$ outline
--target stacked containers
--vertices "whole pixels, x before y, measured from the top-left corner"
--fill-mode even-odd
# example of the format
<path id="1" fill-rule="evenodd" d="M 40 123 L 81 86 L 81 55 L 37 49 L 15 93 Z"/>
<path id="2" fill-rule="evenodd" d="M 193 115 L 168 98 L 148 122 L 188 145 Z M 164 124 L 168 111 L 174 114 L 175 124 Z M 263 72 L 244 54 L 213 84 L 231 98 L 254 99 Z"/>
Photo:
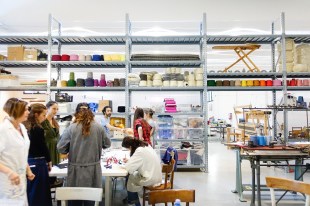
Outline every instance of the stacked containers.
<path id="1" fill-rule="evenodd" d="M 161 139 L 171 139 L 173 135 L 173 117 L 169 115 L 158 115 L 158 138 Z"/>

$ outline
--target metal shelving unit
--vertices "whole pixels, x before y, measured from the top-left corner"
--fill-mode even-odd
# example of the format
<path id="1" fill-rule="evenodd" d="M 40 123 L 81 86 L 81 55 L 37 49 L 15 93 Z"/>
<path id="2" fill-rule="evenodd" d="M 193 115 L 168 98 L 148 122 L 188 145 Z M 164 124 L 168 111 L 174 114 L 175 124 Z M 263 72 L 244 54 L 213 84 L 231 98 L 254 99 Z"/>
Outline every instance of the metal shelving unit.
<path id="1" fill-rule="evenodd" d="M 193 68 L 202 67 L 206 73 L 206 16 L 204 13 L 202 22 L 200 26 L 200 34 L 198 35 L 163 36 L 158 37 L 150 36 L 131 36 L 131 24 L 128 15 L 126 19 L 128 27 L 127 29 L 128 43 L 126 51 L 126 59 L 130 59 L 132 53 L 132 48 L 136 45 L 184 45 L 184 47 L 188 45 L 200 45 L 200 54 L 201 60 L 197 61 L 187 61 L 183 60 L 173 61 L 128 61 L 127 70 L 130 73 L 133 69 L 144 68 L 161 68 L 170 67 Z M 198 92 L 200 96 L 200 101 L 203 106 L 204 110 L 203 112 L 196 112 L 188 113 L 184 112 L 180 113 L 163 113 L 163 115 L 187 115 L 185 116 L 194 115 L 198 115 L 203 117 L 205 125 L 206 119 L 207 109 L 206 96 L 207 90 L 206 86 L 200 87 L 132 87 L 128 86 L 128 96 L 126 105 L 131 106 L 131 99 L 135 91 L 144 91 L 148 92 L 155 91 L 159 92 L 164 91 L 176 92 L 180 91 L 189 92 Z M 158 142 L 171 142 L 192 141 L 196 141 L 201 142 L 204 146 L 204 153 L 203 158 L 205 163 L 198 166 L 199 165 L 184 165 L 181 167 L 188 168 L 199 168 L 204 171 L 208 172 L 208 139 L 207 130 L 204 124 L 204 137 L 203 139 L 171 140 L 162 140 L 158 139 Z M 204 85 L 206 85 L 206 76 L 204 76 Z M 128 115 L 128 122 L 130 120 L 131 112 Z"/>
<path id="2" fill-rule="evenodd" d="M 0 61 L 0 66 L 6 67 L 9 68 L 46 68 L 47 64 L 47 61 Z"/>

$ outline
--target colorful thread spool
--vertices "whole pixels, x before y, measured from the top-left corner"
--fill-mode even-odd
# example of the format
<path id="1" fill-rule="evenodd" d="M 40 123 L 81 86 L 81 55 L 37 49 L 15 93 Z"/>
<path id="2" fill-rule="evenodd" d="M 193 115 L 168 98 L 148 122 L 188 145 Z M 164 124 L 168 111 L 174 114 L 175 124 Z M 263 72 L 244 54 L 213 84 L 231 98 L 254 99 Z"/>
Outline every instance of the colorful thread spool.
<path id="1" fill-rule="evenodd" d="M 105 79 L 105 74 L 101 74 L 101 78 L 99 84 L 100 87 L 106 87 L 107 85 L 107 83 Z M 113 86 L 113 85 L 112 84 L 112 86 Z"/>
<path id="2" fill-rule="evenodd" d="M 61 80 L 61 87 L 67 87 L 67 81 L 65 80 Z"/>
<path id="3" fill-rule="evenodd" d="M 99 82 L 98 79 L 94 79 L 94 86 L 97 87 L 99 86 Z"/>
<path id="4" fill-rule="evenodd" d="M 223 81 L 221 80 L 217 80 L 216 82 L 216 86 L 223 86 Z"/>
<path id="5" fill-rule="evenodd" d="M 230 86 L 235 86 L 235 81 L 234 80 L 230 80 Z"/>
<path id="6" fill-rule="evenodd" d="M 107 84 L 108 87 L 113 87 L 113 81 L 112 80 L 108 80 L 106 84 Z"/>
<path id="7" fill-rule="evenodd" d="M 247 80 L 246 83 L 246 85 L 251 87 L 251 86 L 255 85 L 254 84 L 253 80 Z"/>
<path id="8" fill-rule="evenodd" d="M 55 61 L 61 61 L 61 55 L 52 55 L 52 59 L 50 60 Z"/>
<path id="9" fill-rule="evenodd" d="M 75 54 L 71 54 L 73 55 L 70 55 L 70 61 L 79 61 L 79 56 Z"/>
<path id="10" fill-rule="evenodd" d="M 76 86 L 79 87 L 84 87 L 85 85 L 85 80 L 81 78 L 77 78 L 76 82 Z"/>
<path id="11" fill-rule="evenodd" d="M 207 80 L 207 86 L 216 86 L 216 81 L 214 80 Z"/>
<path id="12" fill-rule="evenodd" d="M 224 80 L 223 82 L 223 86 L 230 86 L 230 81 L 228 80 Z"/>
<path id="13" fill-rule="evenodd" d="M 260 86 L 260 81 L 258 80 L 254 80 L 253 83 L 254 86 Z"/>
<path id="14" fill-rule="evenodd" d="M 92 56 L 90 55 L 86 55 L 85 60 L 88 61 L 92 61 Z"/>
<path id="15" fill-rule="evenodd" d="M 93 55 L 92 60 L 93 61 L 102 61 L 102 59 L 101 55 L 95 55 L 97 54 Z"/>
<path id="16" fill-rule="evenodd" d="M 79 55 L 79 61 L 85 61 L 86 60 L 86 56 L 84 55 Z"/>
<path id="17" fill-rule="evenodd" d="M 303 86 L 309 86 L 309 80 L 308 79 L 304 79 L 303 82 Z"/>
<path id="18" fill-rule="evenodd" d="M 277 79 L 276 79 L 274 80 L 273 81 L 273 86 L 281 86 L 282 85 L 282 81 Z"/>
<path id="19" fill-rule="evenodd" d="M 66 54 L 63 54 L 61 57 L 61 61 L 70 61 L 70 56 Z"/>
<path id="20" fill-rule="evenodd" d="M 303 83 L 301 79 L 298 79 L 297 82 L 297 86 L 303 86 Z"/>
<path id="21" fill-rule="evenodd" d="M 289 86 L 296 86 L 297 85 L 297 81 L 295 79 L 292 79 L 291 81 L 290 79 Z"/>
<path id="22" fill-rule="evenodd" d="M 240 87 L 241 85 L 241 80 L 235 80 L 235 85 L 236 87 Z"/>
<path id="23" fill-rule="evenodd" d="M 266 86 L 273 86 L 273 81 L 271 80 L 267 80 L 266 82 Z"/>
<path id="24" fill-rule="evenodd" d="M 266 81 L 264 80 L 260 80 L 259 82 L 259 86 L 266 86 Z"/>
<path id="25" fill-rule="evenodd" d="M 246 80 L 242 80 L 241 82 L 241 86 L 244 87 L 248 86 L 247 85 L 247 81 Z"/>

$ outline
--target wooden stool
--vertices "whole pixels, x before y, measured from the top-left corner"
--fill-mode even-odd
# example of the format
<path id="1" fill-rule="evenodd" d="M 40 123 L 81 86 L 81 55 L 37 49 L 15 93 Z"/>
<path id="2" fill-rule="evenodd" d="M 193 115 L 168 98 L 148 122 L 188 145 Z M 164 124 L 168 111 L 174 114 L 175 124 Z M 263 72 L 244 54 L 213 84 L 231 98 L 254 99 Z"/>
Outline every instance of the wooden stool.
<path id="1" fill-rule="evenodd" d="M 239 58 L 233 63 L 223 70 L 223 72 L 227 72 L 229 69 L 235 65 L 240 61 L 242 61 L 247 67 L 251 72 L 257 71 L 261 71 L 259 69 L 249 57 L 250 54 L 255 51 L 255 50 L 260 48 L 260 45 L 254 44 L 245 44 L 245 45 L 219 46 L 215 46 L 211 48 L 213 49 L 230 50 L 234 50 L 238 56 Z M 248 63 L 244 60 L 246 59 L 250 62 Z M 252 67 L 248 64 L 251 64 L 254 68 L 250 68 Z M 249 50 L 248 52 L 244 52 L 247 50 Z"/>

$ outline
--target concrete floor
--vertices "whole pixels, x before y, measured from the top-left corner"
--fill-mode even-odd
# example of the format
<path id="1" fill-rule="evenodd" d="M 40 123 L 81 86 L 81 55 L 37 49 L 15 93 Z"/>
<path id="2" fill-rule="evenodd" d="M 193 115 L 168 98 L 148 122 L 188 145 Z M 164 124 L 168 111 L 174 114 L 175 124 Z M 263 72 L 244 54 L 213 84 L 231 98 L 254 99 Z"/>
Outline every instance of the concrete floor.
<path id="1" fill-rule="evenodd" d="M 244 192 L 244 197 L 248 202 L 240 202 L 237 194 L 232 193 L 231 190 L 235 188 L 235 152 L 226 148 L 223 144 L 220 143 L 216 137 L 210 138 L 209 149 L 209 169 L 208 173 L 202 172 L 175 172 L 174 186 L 175 188 L 192 189 L 196 189 L 196 202 L 190 205 L 205 206 L 243 206 L 250 205 L 251 193 L 249 192 Z M 293 179 L 293 173 L 286 173 L 282 168 L 266 167 L 261 167 L 261 178 L 262 184 L 265 184 L 265 176 L 272 176 L 285 177 Z M 115 206 L 119 206 L 123 205 L 122 200 L 126 195 L 126 191 L 123 187 L 122 181 L 118 181 L 117 189 L 112 205 Z M 243 183 L 251 184 L 251 171 L 249 161 L 245 160 L 242 163 L 242 174 Z M 290 206 L 295 206 L 304 205 L 304 202 L 300 199 L 301 195 L 296 196 L 290 195 L 287 200 L 283 200 L 277 205 Z M 269 192 L 262 192 L 262 206 L 271 206 Z M 304 182 L 309 182 L 310 178 L 309 173 L 304 176 Z M 283 193 L 277 193 L 281 195 Z M 104 205 L 102 202 L 100 205 Z M 297 198 L 298 200 L 293 200 Z"/>

